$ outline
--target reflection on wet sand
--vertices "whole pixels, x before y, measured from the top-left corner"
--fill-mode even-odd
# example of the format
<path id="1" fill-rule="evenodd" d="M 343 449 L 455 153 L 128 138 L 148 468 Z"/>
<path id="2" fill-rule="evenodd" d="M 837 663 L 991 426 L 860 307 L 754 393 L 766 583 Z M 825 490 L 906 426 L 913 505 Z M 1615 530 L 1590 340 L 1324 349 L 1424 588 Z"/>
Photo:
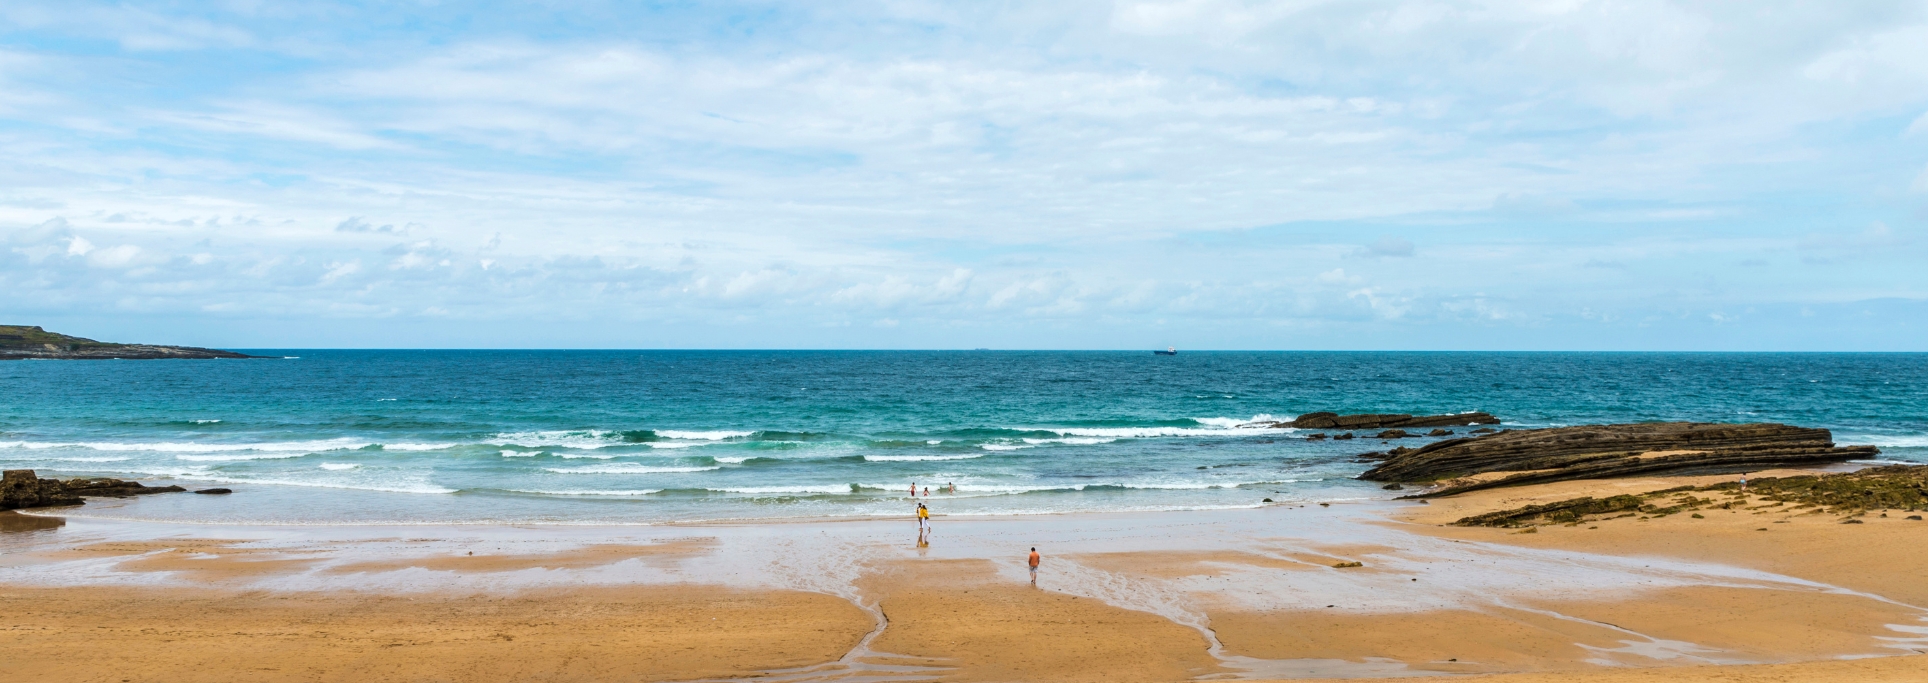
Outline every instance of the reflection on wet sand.
<path id="1" fill-rule="evenodd" d="M 1517 672 L 1609 675 L 1603 668 L 1638 667 L 1657 677 L 1707 664 L 1768 676 L 1787 662 L 1904 654 L 1928 648 L 1928 591 L 1897 578 L 1895 564 L 1921 559 L 1915 521 L 1873 519 L 1860 526 L 1791 518 L 1773 533 L 1809 559 L 1794 561 L 1772 548 L 1751 517 L 1619 521 L 1521 536 L 1507 530 L 1440 527 L 1441 518 L 1537 495 L 1524 490 L 1420 506 L 1406 503 L 942 520 L 942 537 L 922 527 L 908 546 L 899 520 L 659 526 L 199 526 L 0 515 L 10 526 L 49 533 L 9 534 L 11 562 L 0 563 L 6 606 L 28 626 L 7 636 L 8 653 L 30 671 L 76 673 L 60 653 L 101 641 L 190 669 L 223 657 L 255 667 L 182 680 L 230 680 L 280 661 L 291 672 L 414 670 L 419 662 L 516 661 L 496 668 L 453 665 L 454 680 L 498 680 L 504 672 L 561 680 L 661 680 L 756 675 L 778 680 L 1189 680 L 1197 678 L 1368 677 Z M 1837 666 L 1875 681 L 1916 659 Z M 1030 588 L 1024 553 L 1035 546 L 1049 558 L 1036 590 Z M 370 622 L 367 609 L 400 610 L 393 622 Z M 659 652 L 610 657 L 615 644 Z"/>

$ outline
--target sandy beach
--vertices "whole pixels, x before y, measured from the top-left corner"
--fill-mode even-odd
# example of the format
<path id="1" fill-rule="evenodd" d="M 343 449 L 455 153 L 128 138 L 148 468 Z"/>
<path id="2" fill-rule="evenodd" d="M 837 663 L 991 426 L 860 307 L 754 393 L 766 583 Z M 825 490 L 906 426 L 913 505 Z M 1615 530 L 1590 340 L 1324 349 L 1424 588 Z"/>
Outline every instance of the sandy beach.
<path id="1" fill-rule="evenodd" d="M 1485 674 L 1495 681 L 1903 681 L 1927 677 L 1928 595 L 1912 568 L 1922 566 L 1928 523 L 1869 513 L 1860 524 L 1773 507 L 1520 529 L 1443 526 L 1467 515 L 1576 497 L 1636 493 L 1724 479 L 1692 477 L 1571 482 L 1473 493 L 1429 503 L 1377 500 L 1226 510 L 938 519 L 929 546 L 918 546 L 911 518 L 656 526 L 384 526 L 206 525 L 0 513 L 0 597 L 10 681 L 691 680 L 746 677 L 792 680 L 1124 681 L 1263 680 Z M 1037 589 L 1029 585 L 1022 555 L 1036 545 L 1047 557 Z"/>

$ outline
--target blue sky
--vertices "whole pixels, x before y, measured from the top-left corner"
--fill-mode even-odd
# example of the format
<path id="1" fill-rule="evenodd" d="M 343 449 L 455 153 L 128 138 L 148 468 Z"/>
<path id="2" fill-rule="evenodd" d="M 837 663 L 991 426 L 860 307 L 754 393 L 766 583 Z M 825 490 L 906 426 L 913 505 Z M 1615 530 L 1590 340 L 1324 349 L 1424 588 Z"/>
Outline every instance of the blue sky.
<path id="1" fill-rule="evenodd" d="M 0 17 L 0 319 L 105 339 L 238 347 L 1001 348 L 1928 350 L 1928 2 L 1234 1 L 1003 3 L 104 3 L 10 0 Z"/>

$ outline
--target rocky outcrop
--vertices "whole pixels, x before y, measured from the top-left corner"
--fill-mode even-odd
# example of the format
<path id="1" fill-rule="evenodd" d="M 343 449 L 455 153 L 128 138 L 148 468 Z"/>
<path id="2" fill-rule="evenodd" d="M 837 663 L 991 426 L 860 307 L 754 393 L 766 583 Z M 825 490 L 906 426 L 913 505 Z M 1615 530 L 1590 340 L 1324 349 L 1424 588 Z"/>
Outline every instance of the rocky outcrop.
<path id="1" fill-rule="evenodd" d="M 83 497 L 123 497 L 146 494 L 185 491 L 181 486 L 151 487 L 136 482 L 107 478 L 91 478 L 66 480 L 40 479 L 33 470 L 6 470 L 0 477 L 0 510 L 84 504 Z"/>
<path id="2" fill-rule="evenodd" d="M 1301 415 L 1290 421 L 1255 422 L 1242 426 L 1251 427 L 1349 430 L 1461 426 L 1499 424 L 1499 419 L 1485 412 L 1472 412 L 1448 415 L 1416 416 L 1408 414 L 1363 414 L 1341 415 L 1330 412 L 1315 412 Z"/>
<path id="3" fill-rule="evenodd" d="M 1582 426 L 1531 430 L 1508 430 L 1483 436 L 1443 440 L 1420 448 L 1390 452 L 1382 464 L 1362 474 L 1360 479 L 1391 482 L 1442 482 L 1418 497 L 1441 496 L 1489 488 L 1575 479 L 1664 474 L 1742 472 L 1779 467 L 1805 466 L 1873 457 L 1880 452 L 1872 446 L 1836 447 L 1828 430 L 1773 424 L 1727 424 L 1676 422 Z"/>
<path id="4" fill-rule="evenodd" d="M 0 509 L 13 509 L 65 505 L 79 505 L 83 502 L 79 496 L 67 492 L 59 480 L 39 479 L 33 470 L 6 470 L 0 477 Z"/>
<path id="5" fill-rule="evenodd" d="M 37 326 L 0 326 L 0 360 L 44 359 L 49 360 L 99 360 L 118 359 L 137 360 L 160 359 L 243 359 L 260 357 L 226 351 L 203 348 L 110 343 L 48 332 Z"/>
<path id="6" fill-rule="evenodd" d="M 179 486 L 150 487 L 137 482 L 106 478 L 77 478 L 61 482 L 66 491 L 75 495 L 85 497 L 127 497 L 144 494 L 174 492 L 181 492 L 187 490 Z"/>

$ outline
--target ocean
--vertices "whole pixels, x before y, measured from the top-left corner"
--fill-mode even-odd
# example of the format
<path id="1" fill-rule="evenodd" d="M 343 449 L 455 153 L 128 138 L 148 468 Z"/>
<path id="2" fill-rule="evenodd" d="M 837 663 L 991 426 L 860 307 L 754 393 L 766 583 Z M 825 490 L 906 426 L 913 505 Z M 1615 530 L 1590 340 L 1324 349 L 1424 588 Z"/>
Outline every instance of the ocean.
<path id="1" fill-rule="evenodd" d="M 631 524 L 784 518 L 905 516 L 911 484 L 932 489 L 930 504 L 939 515 L 991 515 L 1253 507 L 1263 501 L 1339 501 L 1392 495 L 1352 477 L 1366 468 L 1353 455 L 1431 440 L 1309 442 L 1293 430 L 1243 428 L 1241 424 L 1310 412 L 1495 413 L 1510 428 L 1659 420 L 1770 421 L 1833 429 L 1837 443 L 1880 445 L 1884 460 L 1928 463 L 1928 354 L 1209 352 L 1092 352 L 247 350 L 281 359 L 246 361 L 24 361 L 0 363 L 0 464 L 52 476 L 105 476 L 237 490 L 233 496 L 149 496 L 61 510 L 68 516 L 241 524 Z"/>

